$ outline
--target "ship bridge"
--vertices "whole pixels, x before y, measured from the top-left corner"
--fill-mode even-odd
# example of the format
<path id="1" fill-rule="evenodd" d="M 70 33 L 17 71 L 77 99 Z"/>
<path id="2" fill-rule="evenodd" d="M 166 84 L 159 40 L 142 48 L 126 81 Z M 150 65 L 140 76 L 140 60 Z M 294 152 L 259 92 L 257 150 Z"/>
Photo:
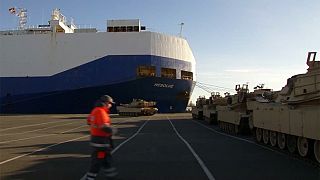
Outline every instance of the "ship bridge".
<path id="1" fill-rule="evenodd" d="M 54 33 L 55 32 L 73 33 L 74 33 L 75 29 L 77 29 L 77 28 L 76 24 L 75 26 L 72 19 L 70 23 L 68 23 L 67 19 L 64 15 L 60 13 L 60 9 L 54 9 L 51 16 L 51 20 L 49 22 L 51 27 Z"/>
<path id="2" fill-rule="evenodd" d="M 141 23 L 139 19 L 129 19 L 125 20 L 108 20 L 107 23 L 107 32 L 139 32 L 145 30 L 146 30 L 146 28 L 145 26 L 141 26 Z"/>

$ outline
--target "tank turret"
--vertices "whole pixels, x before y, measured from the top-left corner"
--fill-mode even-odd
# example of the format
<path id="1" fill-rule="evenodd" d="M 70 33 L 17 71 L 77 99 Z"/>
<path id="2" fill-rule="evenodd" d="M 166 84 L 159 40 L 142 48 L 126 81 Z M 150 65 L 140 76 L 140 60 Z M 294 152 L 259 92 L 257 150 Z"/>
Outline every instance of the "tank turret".
<path id="1" fill-rule="evenodd" d="M 204 107 L 202 106 L 206 104 L 206 100 L 205 96 L 199 96 L 199 97 L 196 102 L 196 107 L 200 108 Z"/>
<path id="2" fill-rule="evenodd" d="M 242 134 L 246 134 L 250 133 L 252 128 L 252 124 L 249 120 L 249 115 L 247 109 L 246 101 L 250 96 L 248 86 L 247 84 L 243 84 L 242 86 L 239 84 L 235 86 L 235 89 L 237 93 L 233 95 L 228 94 L 230 93 L 225 93 L 226 104 L 219 104 L 216 109 L 217 109 L 218 117 L 218 124 L 221 129 L 229 133 L 236 134 L 240 133 Z"/>
<path id="3" fill-rule="evenodd" d="M 293 76 L 287 80 L 287 84 L 283 87 L 279 94 L 279 98 L 276 100 L 279 102 L 291 105 L 314 104 L 319 104 L 320 102 L 320 61 L 316 59 L 316 52 L 309 52 L 308 55 L 306 65 L 307 63 L 308 67 L 306 74 L 300 74 Z"/>
<path id="4" fill-rule="evenodd" d="M 199 96 L 199 98 L 197 98 L 196 105 L 197 106 L 192 107 L 192 115 L 193 119 L 197 119 L 202 120 L 203 118 L 203 106 L 207 104 L 208 102 L 208 100 L 204 97 L 206 96 Z"/>
<path id="5" fill-rule="evenodd" d="M 208 122 L 210 124 L 217 124 L 217 108 L 216 110 L 217 105 L 227 105 L 227 99 L 221 96 L 219 92 L 212 92 L 211 95 L 207 101 L 208 102 L 204 105 L 203 106 L 203 112 L 204 120 Z"/>
<path id="6" fill-rule="evenodd" d="M 140 99 L 133 99 L 133 101 L 131 103 L 127 104 L 122 104 L 122 106 L 130 108 L 139 108 L 154 107 L 156 104 L 156 102 L 152 101 L 147 101 Z"/>

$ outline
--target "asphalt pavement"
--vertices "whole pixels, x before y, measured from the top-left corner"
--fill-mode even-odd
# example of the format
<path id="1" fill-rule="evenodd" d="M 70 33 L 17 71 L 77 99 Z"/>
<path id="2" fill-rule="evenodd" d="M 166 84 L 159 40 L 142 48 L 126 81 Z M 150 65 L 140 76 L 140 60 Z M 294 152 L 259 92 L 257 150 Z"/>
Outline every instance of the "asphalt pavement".
<path id="1" fill-rule="evenodd" d="M 224 133 L 214 126 L 210 126 L 202 121 L 195 121 L 191 119 L 191 114 L 157 114 L 153 116 L 133 117 L 123 117 L 112 115 L 113 125 L 118 128 L 118 134 L 114 136 L 115 146 L 112 157 L 119 172 L 119 179 L 126 180 L 189 180 L 260 179 L 297 179 L 320 180 L 320 168 L 313 163 L 256 143 L 249 137 L 232 136 Z M 79 180 L 87 172 L 90 162 L 90 152 L 88 127 L 86 123 L 86 115 L 69 114 L 67 115 L 32 115 L 0 116 L 0 180 L 23 179 L 40 180 Z M 104 179 L 101 174 L 97 179 Z"/>

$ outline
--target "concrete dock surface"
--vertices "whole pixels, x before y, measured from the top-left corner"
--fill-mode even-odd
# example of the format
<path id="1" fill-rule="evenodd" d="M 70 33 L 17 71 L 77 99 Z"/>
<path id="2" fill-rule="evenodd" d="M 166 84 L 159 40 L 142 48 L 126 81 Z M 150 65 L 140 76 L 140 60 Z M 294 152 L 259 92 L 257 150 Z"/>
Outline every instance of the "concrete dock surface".
<path id="1" fill-rule="evenodd" d="M 305 160 L 257 143 L 249 136 L 235 136 L 224 133 L 215 126 L 209 125 L 202 121 L 191 120 L 191 114 L 185 113 L 178 114 L 157 114 L 153 116 L 129 117 L 121 117 L 117 115 L 112 115 L 113 125 L 118 129 L 118 133 L 114 136 L 115 146 L 112 157 L 119 172 L 119 179 L 127 180 L 230 180 L 244 179 L 248 180 L 265 179 L 297 179 L 320 180 L 320 167 Z M 87 115 L 75 114 L 62 115 L 57 114 L 53 115 L 0 115 L 0 180 L 7 180 L 23 179 L 30 180 L 79 180 L 87 171 L 90 163 L 89 128 L 86 124 Z M 102 174 L 96 179 L 103 179 Z"/>

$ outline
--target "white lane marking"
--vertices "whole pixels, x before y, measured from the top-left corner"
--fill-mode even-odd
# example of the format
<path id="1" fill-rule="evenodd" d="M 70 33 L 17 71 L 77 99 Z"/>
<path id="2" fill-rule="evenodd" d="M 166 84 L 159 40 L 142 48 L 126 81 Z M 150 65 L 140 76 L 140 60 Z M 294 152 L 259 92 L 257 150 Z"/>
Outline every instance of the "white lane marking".
<path id="1" fill-rule="evenodd" d="M 88 126 L 89 125 L 83 125 L 78 127 L 65 131 L 59 133 L 62 134 L 73 131 L 73 130 L 80 129 L 80 128 Z"/>
<path id="2" fill-rule="evenodd" d="M 5 141 L 0 142 L 0 144 L 2 144 L 14 142 L 25 140 L 33 139 L 43 137 L 52 136 L 60 134 L 62 134 L 73 131 L 74 130 L 79 129 L 83 127 L 87 126 L 89 125 L 83 125 L 72 129 L 66 130 L 68 131 L 58 132 L 58 134 L 52 134 L 42 135 L 36 136 L 25 138 L 13 140 Z M 116 123 L 115 122 L 115 126 L 116 126 L 125 122 L 124 120 L 123 122 L 119 123 L 120 122 Z"/>
<path id="3" fill-rule="evenodd" d="M 111 154 L 114 154 L 119 148 L 132 139 L 139 134 L 139 133 L 143 128 L 149 120 L 148 118 L 147 122 L 146 120 L 143 125 L 137 130 L 135 134 L 132 135 L 132 136 L 121 143 L 114 149 L 112 150 Z"/>
<path id="4" fill-rule="evenodd" d="M 169 118 L 167 116 L 167 118 L 169 121 L 173 129 L 177 135 L 186 145 L 194 156 L 203 170 L 207 176 L 209 180 L 215 180 L 214 176 L 212 174 L 201 159 L 191 146 L 179 133 L 176 129 L 175 127 Z"/>
<path id="5" fill-rule="evenodd" d="M 211 131 L 222 135 L 225 136 L 236 139 L 242 141 L 258 146 L 271 151 L 274 152 L 279 153 L 277 154 L 286 155 L 280 152 L 264 146 L 256 143 L 253 141 L 248 140 L 244 139 L 234 136 L 224 133 L 218 131 L 204 125 L 198 122 L 193 120 L 193 122 L 194 122 Z"/>
<path id="6" fill-rule="evenodd" d="M 38 138 L 43 137 L 57 135 L 55 134 L 50 134 L 46 135 L 43 135 L 35 136 L 27 138 L 18 139 L 14 140 L 4 141 L 0 142 L 0 144 L 2 144 L 14 142 L 26 140 Z"/>
<path id="7" fill-rule="evenodd" d="M 0 142 L 0 144 L 2 144 L 14 142 L 25 140 L 33 139 L 42 137 L 53 136 L 66 133 L 66 132 L 70 132 L 74 130 L 79 129 L 85 126 L 86 126 L 88 125 L 83 125 L 72 129 L 70 129 L 66 131 L 61 132 L 57 134 L 55 133 L 56 134 L 52 134 L 42 135 L 36 136 L 25 138 L 13 140 L 5 141 Z"/>
<path id="8" fill-rule="evenodd" d="M 40 149 L 38 149 L 29 153 L 23 154 L 19 156 L 17 156 L 13 158 L 0 162 L 0 165 L 2 165 L 15 160 L 21 158 L 35 153 L 38 152 L 48 149 L 55 146 L 59 146 L 58 145 L 70 142 L 84 138 L 89 137 L 89 135 L 84 135 L 86 136 L 83 136 L 76 138 L 65 141 L 50 145 Z"/>
<path id="9" fill-rule="evenodd" d="M 132 135 L 132 136 L 121 143 L 114 149 L 111 151 L 111 155 L 112 154 L 116 153 L 117 150 L 126 143 L 132 139 L 137 135 L 139 134 L 139 133 L 150 119 L 146 120 L 148 121 L 145 121 L 143 125 L 137 130 L 135 134 Z M 87 174 L 86 172 L 82 178 L 80 179 L 82 180 L 83 178 L 84 180 Z M 119 123 L 117 125 L 121 124 L 123 123 Z"/>
<path id="10" fill-rule="evenodd" d="M 53 128 L 62 126 L 66 126 L 66 125 L 78 123 L 79 122 L 73 122 L 69 123 L 60 125 L 52 126 L 51 126 L 44 128 L 42 128 L 34 130 L 28 131 L 17 133 L 5 134 L 1 134 L 0 136 L 6 136 L 15 135 L 19 135 L 28 133 L 35 132 L 39 131 Z"/>
<path id="11" fill-rule="evenodd" d="M 10 162 L 23 157 L 45 150 L 55 146 L 59 146 L 58 145 L 70 142 L 81 139 L 87 137 L 91 136 L 89 135 L 84 135 L 86 136 L 81 136 L 81 137 L 65 141 L 59 143 L 53 144 L 49 146 L 43 147 L 45 148 L 38 149 L 29 153 L 24 154 L 7 160 L 0 162 L 0 165 Z M 124 142 L 122 143 L 118 146 L 116 146 L 118 147 L 111 152 L 114 153 L 115 153 L 116 150 L 120 148 L 119 146 L 124 144 Z M 131 139 L 139 133 L 136 133 L 131 137 L 129 138 Z M 140 132 L 143 127 L 142 128 L 140 127 L 138 131 L 139 132 Z M 147 121 L 143 124 L 143 126 L 145 125 Z M 127 138 L 126 143 L 128 140 Z M 119 124 L 121 124 L 120 122 Z"/>
<path id="12" fill-rule="evenodd" d="M 49 122 L 36 124 L 26 125 L 22 126 L 14 127 L 3 129 L 0 130 L 0 132 L 8 130 L 16 129 L 21 128 L 27 127 L 38 126 L 46 124 L 49 124 L 62 122 L 71 121 L 69 120 L 63 120 L 65 121 L 61 121 Z"/>
<path id="13" fill-rule="evenodd" d="M 206 126 L 198 122 L 193 120 L 194 123 L 196 123 L 209 130 L 222 135 L 236 139 L 250 143 L 255 143 L 252 141 L 244 139 L 234 136 L 221 132 L 220 132 L 216 130 Z"/>

